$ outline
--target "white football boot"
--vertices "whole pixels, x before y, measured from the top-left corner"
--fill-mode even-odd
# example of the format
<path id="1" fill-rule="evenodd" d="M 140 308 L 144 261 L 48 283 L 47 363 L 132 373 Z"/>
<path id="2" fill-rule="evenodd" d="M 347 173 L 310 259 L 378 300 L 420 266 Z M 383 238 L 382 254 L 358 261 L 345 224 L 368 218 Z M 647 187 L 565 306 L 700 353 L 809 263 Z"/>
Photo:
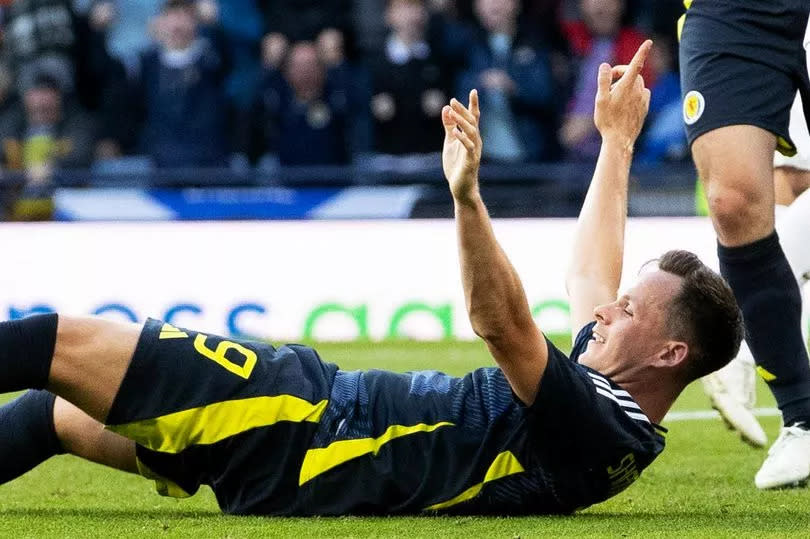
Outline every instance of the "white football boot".
<path id="1" fill-rule="evenodd" d="M 739 433 L 743 441 L 755 447 L 764 447 L 767 443 L 767 436 L 753 413 L 754 406 L 756 401 L 756 376 L 754 360 L 747 346 L 743 341 L 739 355 L 722 369 L 702 378 L 703 387 L 705 392 L 709 397 L 713 408 L 717 410 L 728 426 Z"/>
<path id="2" fill-rule="evenodd" d="M 768 452 L 768 456 L 755 477 L 755 485 L 760 489 L 768 489 L 801 486 L 810 476 L 810 431 L 798 426 L 782 427 L 778 438 Z"/>

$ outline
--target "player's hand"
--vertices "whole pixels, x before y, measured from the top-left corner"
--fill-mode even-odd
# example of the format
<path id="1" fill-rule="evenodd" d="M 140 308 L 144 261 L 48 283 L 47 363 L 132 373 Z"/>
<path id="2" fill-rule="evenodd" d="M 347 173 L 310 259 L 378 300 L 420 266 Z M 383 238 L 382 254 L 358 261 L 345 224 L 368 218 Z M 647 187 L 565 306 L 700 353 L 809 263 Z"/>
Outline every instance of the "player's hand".
<path id="1" fill-rule="evenodd" d="M 625 146 L 631 148 L 640 133 L 649 108 L 650 90 L 645 87 L 643 78 L 640 74 L 652 46 L 652 41 L 648 40 L 641 45 L 628 66 L 617 66 L 612 68 L 607 64 L 600 64 L 598 76 L 598 88 L 595 106 L 594 121 L 603 139 L 613 139 Z"/>
<path id="2" fill-rule="evenodd" d="M 477 90 L 471 90 L 469 97 L 469 106 L 466 107 L 456 99 L 452 99 L 450 104 L 442 108 L 442 120 L 445 130 L 445 136 L 442 159 L 444 173 L 450 187 L 451 192 L 455 200 L 460 201 L 469 200 L 478 194 L 478 173 L 481 159 L 482 147 L 482 141 L 479 129 L 480 110 Z"/>

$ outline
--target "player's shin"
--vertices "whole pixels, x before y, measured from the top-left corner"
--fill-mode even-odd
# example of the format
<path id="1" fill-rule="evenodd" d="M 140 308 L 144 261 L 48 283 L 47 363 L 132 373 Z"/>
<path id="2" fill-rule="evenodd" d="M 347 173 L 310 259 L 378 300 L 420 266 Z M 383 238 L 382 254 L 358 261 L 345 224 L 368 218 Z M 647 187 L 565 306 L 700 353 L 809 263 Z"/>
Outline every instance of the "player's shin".
<path id="1" fill-rule="evenodd" d="M 46 388 L 56 340 L 58 318 L 56 314 L 35 315 L 21 320 L 0 322 L 0 393 L 4 393 L 29 389 L 41 389 Z"/>
<path id="2" fill-rule="evenodd" d="M 0 407 L 0 485 L 12 480 L 32 469 L 52 456 L 63 453 L 63 451 L 54 429 L 53 414 L 55 395 L 45 391 L 29 391 L 16 399 Z"/>
<path id="3" fill-rule="evenodd" d="M 775 232 L 769 236 L 750 244 L 731 248 L 718 246 L 721 272 L 731 285 L 743 313 L 747 334 L 747 340 L 758 366 L 758 371 L 769 385 L 782 412 L 785 426 L 801 422 L 810 426 L 810 365 L 800 329 L 801 307 L 801 295 L 793 273 Z"/>

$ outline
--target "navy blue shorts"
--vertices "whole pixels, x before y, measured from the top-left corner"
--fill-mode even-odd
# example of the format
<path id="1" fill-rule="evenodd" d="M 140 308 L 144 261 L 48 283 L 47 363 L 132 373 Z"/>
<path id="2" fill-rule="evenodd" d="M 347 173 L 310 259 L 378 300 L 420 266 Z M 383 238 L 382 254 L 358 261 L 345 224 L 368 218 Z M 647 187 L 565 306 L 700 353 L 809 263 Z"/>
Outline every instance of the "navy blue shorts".
<path id="1" fill-rule="evenodd" d="M 732 125 L 753 125 L 770 131 L 778 136 L 778 149 L 788 156 L 796 153 L 788 132 L 790 109 L 798 89 L 802 94 L 806 117 L 810 118 L 810 82 L 808 78 L 805 52 L 802 43 L 810 11 L 809 0 L 776 0 L 772 1 L 732 0 L 693 0 L 681 24 L 680 41 L 680 67 L 683 102 L 683 116 L 690 145 L 701 135 L 716 128 Z"/>
<path id="2" fill-rule="evenodd" d="M 337 366 L 322 362 L 312 348 L 295 345 L 284 346 L 277 349 L 264 342 L 226 339 L 172 326 L 150 318 L 145 325 L 132 360 L 106 421 L 108 428 L 135 441 L 138 467 L 142 475 L 155 480 L 160 494 L 178 497 L 190 496 L 203 484 L 211 486 L 223 511 L 229 513 L 289 514 L 297 511 L 299 472 L 303 459 L 326 409 Z"/>

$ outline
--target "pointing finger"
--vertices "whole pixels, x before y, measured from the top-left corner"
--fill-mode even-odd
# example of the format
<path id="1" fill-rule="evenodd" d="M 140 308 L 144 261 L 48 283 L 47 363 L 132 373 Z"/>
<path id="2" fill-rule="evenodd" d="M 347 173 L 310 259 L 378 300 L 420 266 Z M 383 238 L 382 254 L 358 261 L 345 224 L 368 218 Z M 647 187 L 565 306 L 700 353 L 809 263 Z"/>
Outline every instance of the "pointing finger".
<path id="1" fill-rule="evenodd" d="M 611 69 L 610 65 L 606 63 L 602 63 L 599 67 L 598 76 L 598 80 L 597 99 L 606 98 L 609 94 L 612 80 L 611 73 Z"/>
<path id="2" fill-rule="evenodd" d="M 477 89 L 473 89 L 470 93 L 469 100 L 469 107 L 475 119 L 478 120 L 480 117 L 479 98 L 478 94 Z"/>
<path id="3" fill-rule="evenodd" d="M 652 40 L 646 40 L 639 48 L 635 54 L 628 67 L 618 84 L 622 86 L 628 86 L 635 82 L 636 76 L 639 75 L 647 58 L 652 46 Z"/>

